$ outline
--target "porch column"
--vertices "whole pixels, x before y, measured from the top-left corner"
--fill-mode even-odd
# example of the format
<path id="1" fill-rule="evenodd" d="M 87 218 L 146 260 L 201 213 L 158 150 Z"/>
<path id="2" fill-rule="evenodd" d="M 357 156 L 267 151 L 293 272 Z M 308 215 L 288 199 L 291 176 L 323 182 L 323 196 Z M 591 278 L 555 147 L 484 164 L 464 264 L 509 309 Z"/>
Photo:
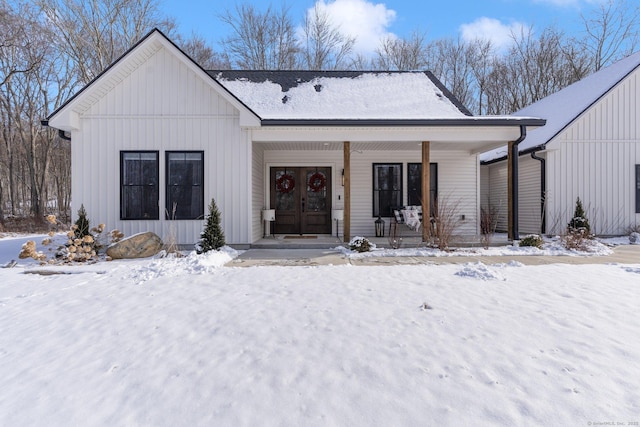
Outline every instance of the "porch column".
<path id="1" fill-rule="evenodd" d="M 343 239 L 346 243 L 350 241 L 350 210 L 351 206 L 350 177 L 350 142 L 346 140 L 343 144 L 344 179 L 344 212 Z"/>
<path id="2" fill-rule="evenodd" d="M 421 190 L 422 198 L 421 202 L 423 215 L 422 240 L 423 242 L 428 241 L 431 236 L 430 205 L 430 141 L 422 141 L 422 185 Z"/>
<path id="3" fill-rule="evenodd" d="M 507 158 L 508 168 L 508 238 L 510 241 L 519 240 L 518 223 L 518 142 L 513 141 L 508 143 L 508 154 Z"/>

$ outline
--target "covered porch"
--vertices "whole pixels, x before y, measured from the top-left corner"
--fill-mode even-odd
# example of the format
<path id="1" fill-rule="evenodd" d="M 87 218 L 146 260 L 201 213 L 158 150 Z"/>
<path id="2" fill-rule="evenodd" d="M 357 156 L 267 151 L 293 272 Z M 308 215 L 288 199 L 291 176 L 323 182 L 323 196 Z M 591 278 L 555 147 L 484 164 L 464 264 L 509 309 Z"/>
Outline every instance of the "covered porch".
<path id="1" fill-rule="evenodd" d="M 261 128 L 251 130 L 253 169 L 253 246 L 278 247 L 327 247 L 345 244 L 354 236 L 363 236 L 384 247 L 389 247 L 388 232 L 392 214 L 376 197 L 376 170 L 380 165 L 393 167 L 398 175 L 393 206 L 419 205 L 423 212 L 432 212 L 433 196 L 455 200 L 461 222 L 455 238 L 463 247 L 480 245 L 480 179 L 478 153 L 522 139 L 522 122 L 506 119 L 468 119 L 442 120 L 427 127 L 423 121 L 416 123 L 399 122 L 388 126 L 367 126 L 359 121 L 349 126 L 323 126 L 319 123 L 279 123 L 275 121 L 264 120 Z M 276 169 L 282 174 L 301 166 L 310 170 L 322 168 L 326 171 L 327 196 L 325 221 L 330 221 L 329 229 L 323 232 L 279 232 L 272 222 L 279 214 L 275 193 L 281 191 L 274 185 Z M 421 227 L 417 233 L 404 228 L 402 232 L 404 245 L 419 245 L 430 240 L 430 227 Z M 377 239 L 375 222 L 379 217 L 385 222 L 385 235 Z M 265 210 L 272 216 L 264 221 Z M 429 193 L 432 197 L 421 197 Z"/>

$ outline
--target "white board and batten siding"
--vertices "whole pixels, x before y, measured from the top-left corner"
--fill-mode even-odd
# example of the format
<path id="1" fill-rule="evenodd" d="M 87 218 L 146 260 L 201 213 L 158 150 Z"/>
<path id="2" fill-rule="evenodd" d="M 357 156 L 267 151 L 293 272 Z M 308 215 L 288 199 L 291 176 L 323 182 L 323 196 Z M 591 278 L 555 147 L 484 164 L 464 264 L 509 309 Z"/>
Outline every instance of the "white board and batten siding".
<path id="1" fill-rule="evenodd" d="M 547 185 L 545 206 L 547 227 L 546 234 L 562 234 L 573 215 L 577 197 L 581 199 L 593 233 L 600 235 L 624 235 L 630 227 L 640 225 L 640 214 L 635 212 L 636 184 L 635 167 L 640 161 L 640 71 L 635 71 L 626 78 L 566 127 L 547 144 L 547 150 L 537 154 L 546 158 Z M 539 233 L 541 220 L 540 197 L 540 163 L 528 156 L 520 156 L 519 161 L 519 213 L 521 233 Z M 488 170 L 489 198 L 492 205 L 501 205 L 499 228 L 506 229 L 506 206 L 501 207 L 506 200 L 507 162 L 503 162 L 482 166 Z"/>
<path id="2" fill-rule="evenodd" d="M 165 152 L 170 151 L 204 151 L 204 216 L 212 197 L 220 209 L 223 229 L 228 243 L 250 243 L 251 217 L 251 195 L 241 190 L 251 187 L 251 144 L 247 132 L 240 128 L 238 111 L 220 95 L 214 84 L 170 50 L 162 47 L 143 62 L 119 83 L 104 94 L 87 110 L 80 115 L 80 129 L 72 133 L 73 148 L 72 153 L 73 173 L 72 180 L 73 208 L 75 212 L 83 203 L 93 224 L 104 222 L 108 229 L 116 228 L 128 235 L 144 231 L 153 231 L 164 239 L 174 232 L 179 244 L 189 245 L 197 242 L 205 220 L 165 220 L 166 198 L 166 169 Z M 160 220 L 120 220 L 120 151 L 139 151 L 147 150 L 159 152 L 159 198 Z M 87 181 L 101 185 L 86 185 Z M 231 177 L 223 180 L 217 177 Z"/>
<path id="3" fill-rule="evenodd" d="M 548 174 L 549 220 L 553 232 L 560 234 L 574 213 L 576 198 L 580 197 L 593 232 L 602 235 L 620 235 L 625 233 L 629 227 L 640 225 L 640 214 L 635 213 L 635 165 L 640 164 L 640 71 L 635 71 L 614 88 L 570 125 L 549 144 L 548 163 Z"/>
<path id="4" fill-rule="evenodd" d="M 478 215 L 479 210 L 478 187 L 479 166 L 477 156 L 457 151 L 448 151 L 432 150 L 430 161 L 438 164 L 438 197 L 456 205 L 457 214 L 465 217 L 456 231 L 458 235 L 476 236 L 479 230 Z M 383 151 L 382 150 L 355 150 L 351 155 L 351 236 L 370 236 L 375 235 L 374 221 L 378 218 L 373 216 L 373 163 L 401 163 L 403 182 L 403 204 L 407 205 L 407 189 L 408 163 L 421 163 L 421 150 L 413 150 Z M 333 168 L 333 197 L 332 204 L 334 208 L 344 208 L 344 189 L 341 185 L 341 172 L 343 168 L 343 151 L 330 151 L 265 151 L 263 179 L 266 184 L 263 199 L 266 207 L 269 202 L 268 175 L 270 166 L 329 166 Z M 387 227 L 390 218 L 385 218 Z M 259 193 L 254 188 L 254 195 Z"/>
<path id="5" fill-rule="evenodd" d="M 541 194 L 541 169 L 540 162 L 528 156 L 520 156 L 518 164 L 519 185 L 518 192 L 519 196 L 518 225 L 519 234 L 537 234 L 541 232 L 542 205 Z M 483 192 L 482 206 L 485 210 L 494 211 L 497 216 L 496 232 L 506 232 L 508 228 L 508 172 L 507 161 L 481 167 L 484 178 L 482 182 L 482 194 Z"/>

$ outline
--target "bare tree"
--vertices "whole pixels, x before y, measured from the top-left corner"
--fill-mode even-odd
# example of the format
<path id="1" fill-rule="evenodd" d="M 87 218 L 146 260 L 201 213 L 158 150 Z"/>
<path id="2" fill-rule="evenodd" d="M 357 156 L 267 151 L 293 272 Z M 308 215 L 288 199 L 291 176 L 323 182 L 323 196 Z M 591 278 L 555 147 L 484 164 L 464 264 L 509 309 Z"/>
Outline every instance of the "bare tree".
<path id="1" fill-rule="evenodd" d="M 173 22 L 161 17 L 157 0 L 37 0 L 46 15 L 50 25 L 56 29 L 54 42 L 58 49 L 74 60 L 80 82 L 85 85 L 92 80 L 153 28 L 158 27 L 169 33 L 175 28 Z"/>
<path id="2" fill-rule="evenodd" d="M 475 111 L 479 114 L 484 114 L 487 108 L 486 105 L 488 102 L 486 93 L 490 74 L 492 71 L 497 55 L 497 53 L 491 41 L 477 39 L 471 43 L 469 51 L 470 56 L 469 60 L 472 72 L 474 77 L 476 89 L 475 99 L 474 103 L 476 107 Z"/>
<path id="3" fill-rule="evenodd" d="M 270 6 L 265 12 L 258 11 L 250 4 L 238 4 L 234 10 L 226 10 L 220 17 L 221 21 L 230 27 L 231 35 L 224 39 L 222 43 L 233 65 L 243 69 L 271 70 L 294 69 L 299 48 L 295 34 L 295 27 L 289 15 L 289 8 L 283 5 L 279 12 L 274 12 Z"/>
<path id="4" fill-rule="evenodd" d="M 484 91 L 487 100 L 486 111 L 490 114 L 510 114 L 563 88 L 586 76 L 585 61 L 584 53 L 570 45 L 572 39 L 567 39 L 563 33 L 549 26 L 539 36 L 535 36 L 532 29 L 513 35 L 514 44 L 507 54 L 496 59 L 493 64 L 491 73 L 486 76 Z"/>
<path id="5" fill-rule="evenodd" d="M 203 37 L 196 34 L 192 34 L 191 37 L 185 40 L 179 34 L 176 39 L 176 42 L 186 54 L 190 56 L 194 61 L 206 70 L 217 69 L 230 69 L 231 67 L 229 57 L 224 53 L 219 53 L 213 50 Z"/>
<path id="6" fill-rule="evenodd" d="M 302 29 L 303 35 L 301 56 L 303 64 L 307 69 L 317 70 L 336 69 L 343 67 L 353 49 L 356 39 L 340 32 L 340 29 L 331 22 L 328 12 L 320 6 L 320 3 L 316 3 L 314 8 L 306 14 Z"/>
<path id="7" fill-rule="evenodd" d="M 415 70 L 421 70 L 425 68 L 427 64 L 426 55 L 427 46 L 425 42 L 426 38 L 425 34 L 417 32 L 413 32 L 408 39 L 389 36 L 385 37 L 381 42 L 380 46 L 376 49 L 374 62 L 377 69 L 402 71 Z"/>
<path id="8" fill-rule="evenodd" d="M 589 52 L 592 58 L 594 72 L 614 61 L 633 53 L 638 46 L 640 33 L 640 7 L 636 2 L 630 3 L 625 0 L 608 0 L 598 3 L 598 8 L 588 16 L 581 15 L 585 30 L 585 37 L 580 43 L 583 49 Z"/>
<path id="9" fill-rule="evenodd" d="M 19 172 L 21 165 L 21 155 L 25 153 L 22 145 L 24 134 L 22 133 L 25 117 L 28 113 L 29 107 L 21 95 L 25 86 L 25 82 L 37 71 L 44 59 L 46 50 L 42 43 L 43 39 L 40 25 L 35 19 L 36 13 L 31 5 L 14 5 L 15 9 L 8 3 L 3 0 L 0 4 L 0 139 L 0 161 L 3 165 L 4 174 L 0 178 L 0 222 L 4 217 L 4 192 L 3 187 L 7 186 L 11 214 L 15 215 L 18 204 L 19 190 L 18 185 L 25 175 Z"/>
<path id="10" fill-rule="evenodd" d="M 463 105 L 468 106 L 474 103 L 475 98 L 473 77 L 474 77 L 472 65 L 470 61 L 472 58 L 471 52 L 474 48 L 469 44 L 459 39 L 445 38 L 430 44 L 428 48 L 428 64 L 431 66 L 434 73 L 441 81 L 460 101 Z"/>

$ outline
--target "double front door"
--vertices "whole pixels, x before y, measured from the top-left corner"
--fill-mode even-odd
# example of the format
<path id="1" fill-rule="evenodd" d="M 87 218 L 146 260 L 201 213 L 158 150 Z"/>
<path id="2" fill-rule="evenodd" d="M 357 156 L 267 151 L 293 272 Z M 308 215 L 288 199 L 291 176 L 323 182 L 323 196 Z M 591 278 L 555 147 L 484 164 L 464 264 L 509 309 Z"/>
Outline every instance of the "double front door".
<path id="1" fill-rule="evenodd" d="M 270 167 L 271 207 L 275 209 L 276 213 L 273 232 L 277 234 L 331 234 L 332 230 L 331 215 L 331 167 Z"/>

